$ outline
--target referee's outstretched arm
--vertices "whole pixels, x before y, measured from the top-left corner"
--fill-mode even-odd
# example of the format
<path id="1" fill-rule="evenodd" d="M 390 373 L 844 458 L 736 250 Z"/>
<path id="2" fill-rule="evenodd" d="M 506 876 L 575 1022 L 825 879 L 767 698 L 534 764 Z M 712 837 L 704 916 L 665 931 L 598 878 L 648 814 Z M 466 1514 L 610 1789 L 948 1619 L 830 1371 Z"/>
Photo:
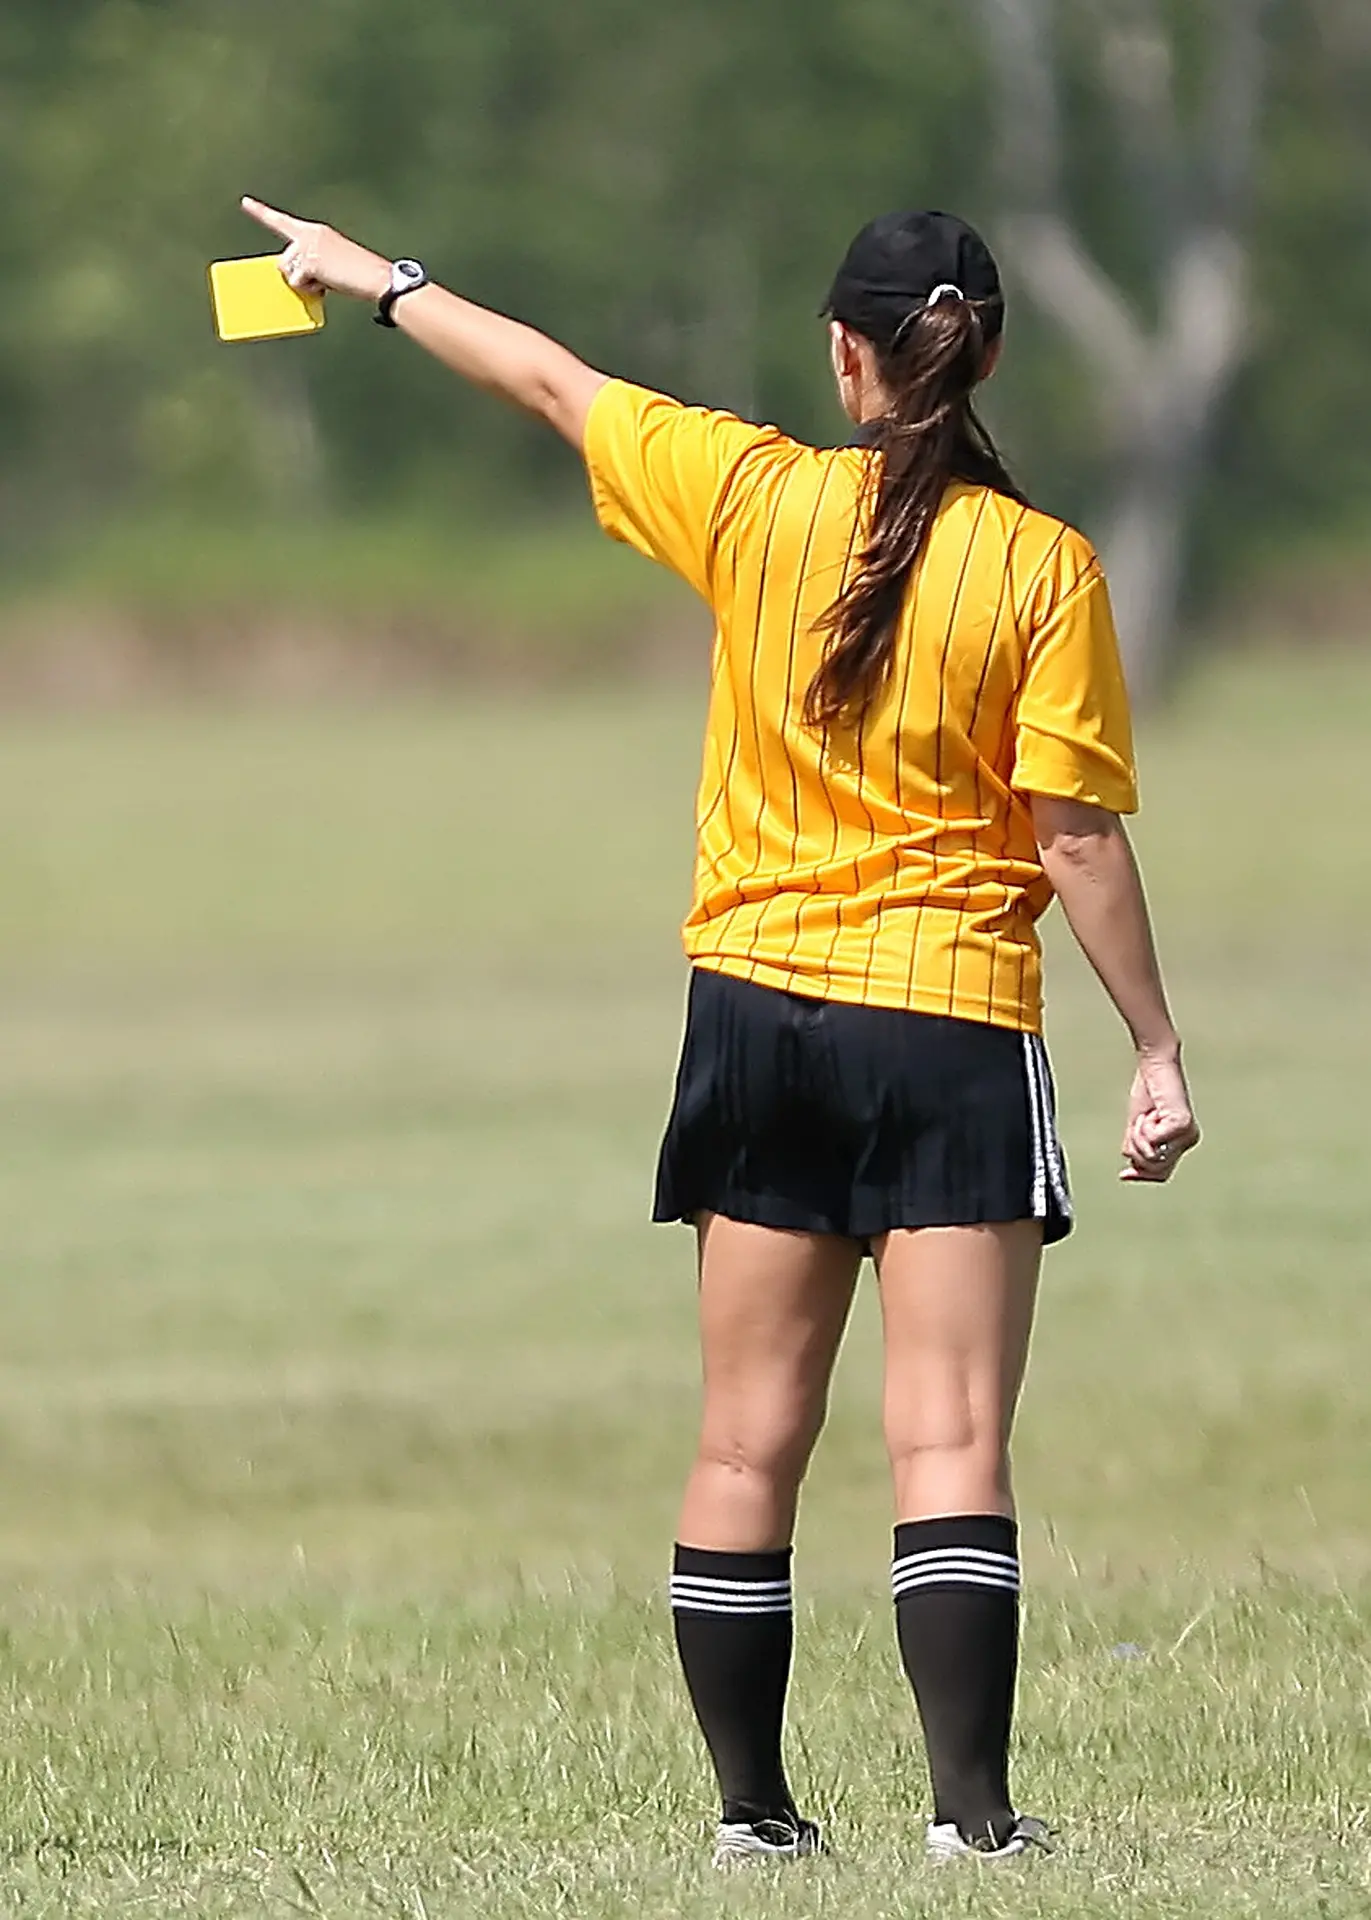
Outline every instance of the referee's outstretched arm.
<path id="1" fill-rule="evenodd" d="M 432 283 L 422 283 L 393 303 L 393 323 L 462 377 L 542 419 L 580 451 L 590 405 L 608 378 L 537 330 L 483 308 Z M 288 283 L 301 292 L 335 292 L 369 302 L 379 302 L 394 288 L 394 264 L 329 227 L 243 197 L 243 211 L 287 243 L 279 263 Z"/>

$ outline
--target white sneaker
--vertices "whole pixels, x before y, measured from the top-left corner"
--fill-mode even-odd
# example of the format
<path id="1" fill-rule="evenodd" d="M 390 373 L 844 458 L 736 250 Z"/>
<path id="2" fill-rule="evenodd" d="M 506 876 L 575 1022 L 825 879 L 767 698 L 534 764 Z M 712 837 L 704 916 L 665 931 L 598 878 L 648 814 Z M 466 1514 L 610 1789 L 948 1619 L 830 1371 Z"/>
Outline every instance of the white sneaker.
<path id="1" fill-rule="evenodd" d="M 1050 1829 L 1041 1820 L 1021 1815 L 1007 1841 L 998 1848 L 976 1846 L 965 1839 L 955 1824 L 929 1825 L 926 1838 L 926 1853 L 930 1860 L 939 1865 L 968 1857 L 984 1863 L 998 1863 L 1021 1857 L 1035 1849 L 1047 1853 L 1054 1851 Z"/>
<path id="2" fill-rule="evenodd" d="M 794 1822 L 779 1820 L 764 1820 L 753 1823 L 721 1823 L 717 1830 L 712 1864 L 717 1868 L 725 1868 L 757 1860 L 790 1860 L 821 1854 L 825 1851 L 819 1826 L 808 1820 L 798 1819 Z"/>

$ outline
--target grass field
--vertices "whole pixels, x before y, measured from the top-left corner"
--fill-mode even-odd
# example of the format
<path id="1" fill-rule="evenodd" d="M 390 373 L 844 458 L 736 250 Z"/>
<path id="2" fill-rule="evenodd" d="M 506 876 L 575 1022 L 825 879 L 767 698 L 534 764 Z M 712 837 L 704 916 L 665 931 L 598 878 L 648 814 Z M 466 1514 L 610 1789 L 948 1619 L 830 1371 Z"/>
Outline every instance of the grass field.
<path id="1" fill-rule="evenodd" d="M 1362 1092 L 1371 1077 L 1371 912 L 1363 879 L 1371 662 L 1290 659 L 1215 670 L 1145 743 L 1149 806 L 1141 832 L 1209 1141 L 1174 1193 L 1123 1192 L 1111 1178 L 1128 1062 L 1096 990 L 1055 942 L 1053 1029 L 1083 1227 L 1053 1260 L 1019 1455 L 1029 1587 L 1020 1798 L 1064 1825 L 1060 1855 L 1023 1875 L 931 1878 L 920 1861 L 923 1773 L 890 1632 L 872 1301 L 862 1300 L 803 1528 L 794 1772 L 838 1852 L 809 1871 L 717 1881 L 701 1863 L 710 1795 L 667 1651 L 660 1588 L 695 1407 L 689 1237 L 644 1224 L 646 1193 L 674 1055 L 683 980 L 673 930 L 685 889 L 698 690 L 385 710 L 9 719 L 0 725 L 0 1383 L 3 1746 L 0 1750 L 0 1914 L 13 1915 L 723 1916 L 1364 1917 L 1371 1908 L 1371 1555 L 1365 1305 L 1370 1214 Z"/>

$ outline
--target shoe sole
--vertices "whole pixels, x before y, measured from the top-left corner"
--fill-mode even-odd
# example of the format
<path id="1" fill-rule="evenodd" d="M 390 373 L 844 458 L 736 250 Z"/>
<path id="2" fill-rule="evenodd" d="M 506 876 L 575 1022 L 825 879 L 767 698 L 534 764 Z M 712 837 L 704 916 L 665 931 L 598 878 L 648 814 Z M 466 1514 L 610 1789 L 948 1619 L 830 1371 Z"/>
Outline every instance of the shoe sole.
<path id="1" fill-rule="evenodd" d="M 1050 1833 L 1043 1822 L 1026 1819 L 1021 1822 L 1021 1830 L 1015 1833 L 1004 1847 L 989 1851 L 983 1851 L 968 1845 L 958 1837 L 953 1838 L 949 1829 L 937 1829 L 939 1837 L 935 1838 L 930 1834 L 925 1850 L 928 1861 L 935 1866 L 954 1865 L 968 1859 L 981 1865 L 996 1866 L 1023 1859 L 1032 1854 L 1052 1854 L 1054 1850 Z"/>
<path id="2" fill-rule="evenodd" d="M 754 1837 L 740 1837 L 717 1843 L 712 1856 L 712 1864 L 715 1869 L 724 1870 L 768 1862 L 788 1865 L 801 1860 L 822 1857 L 826 1851 L 820 1838 L 807 1836 L 788 1846 L 774 1846 Z"/>
<path id="3" fill-rule="evenodd" d="M 969 1861 L 981 1866 L 995 1866 L 1023 1859 L 1035 1850 L 1026 1844 L 1022 1844 L 987 1853 L 968 1847 L 963 1849 L 943 1848 L 927 1848 L 926 1856 L 930 1864 L 937 1866 L 956 1866 Z"/>

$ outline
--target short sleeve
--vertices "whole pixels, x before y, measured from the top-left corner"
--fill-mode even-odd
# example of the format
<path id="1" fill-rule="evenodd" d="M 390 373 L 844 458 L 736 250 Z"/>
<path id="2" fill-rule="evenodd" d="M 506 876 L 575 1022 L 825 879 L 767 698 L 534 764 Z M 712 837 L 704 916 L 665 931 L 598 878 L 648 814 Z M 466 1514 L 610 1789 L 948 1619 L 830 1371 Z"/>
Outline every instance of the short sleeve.
<path id="1" fill-rule="evenodd" d="M 1013 786 L 1019 791 L 1078 801 L 1121 814 L 1135 812 L 1138 799 L 1129 701 L 1106 579 L 1092 548 L 1081 536 L 1068 531 L 1035 579 L 1023 614 L 1027 657 L 1018 702 Z"/>
<path id="2" fill-rule="evenodd" d="M 594 399 L 585 428 L 584 451 L 592 499 L 604 532 L 673 570 L 707 600 L 711 599 L 713 560 L 719 516 L 732 478 L 752 451 L 783 439 L 775 429 L 755 426 L 727 413 L 686 406 L 666 396 L 613 379 Z"/>

